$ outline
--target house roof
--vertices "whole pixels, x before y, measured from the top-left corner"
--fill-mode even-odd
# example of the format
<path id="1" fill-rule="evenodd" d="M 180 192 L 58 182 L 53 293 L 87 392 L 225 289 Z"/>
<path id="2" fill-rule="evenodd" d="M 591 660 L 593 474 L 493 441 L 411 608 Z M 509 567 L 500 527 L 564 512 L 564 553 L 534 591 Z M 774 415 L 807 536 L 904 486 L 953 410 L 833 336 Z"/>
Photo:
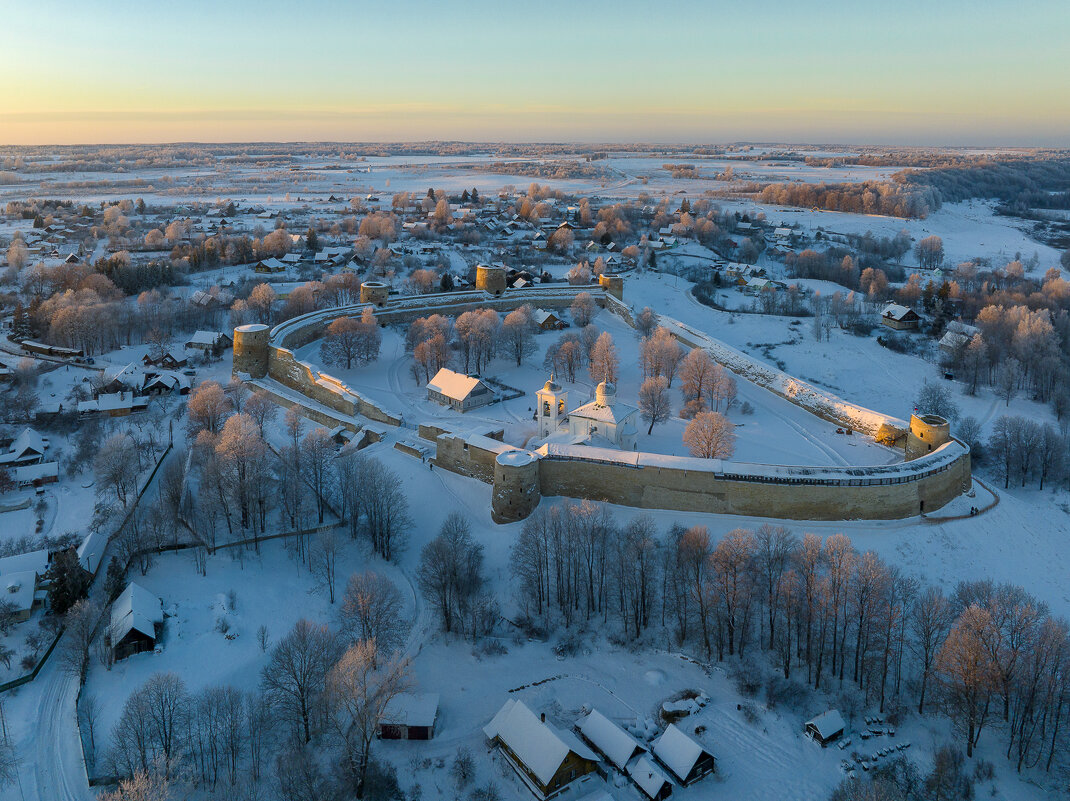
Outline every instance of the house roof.
<path id="1" fill-rule="evenodd" d="M 12 477 L 15 482 L 20 485 L 47 478 L 54 478 L 58 479 L 58 463 L 54 462 L 45 462 L 41 463 L 16 467 L 12 472 Z"/>
<path id="2" fill-rule="evenodd" d="M 15 572 L 5 573 L 0 579 L 0 598 L 13 604 L 17 611 L 22 611 L 32 609 L 36 587 L 37 573 L 33 569 Z"/>
<path id="3" fill-rule="evenodd" d="M 890 303 L 883 308 L 882 317 L 900 321 L 907 319 L 917 318 L 917 314 L 911 309 L 900 304 Z"/>
<path id="4" fill-rule="evenodd" d="M 222 338 L 227 336 L 221 332 L 207 331 L 199 330 L 186 342 L 189 344 L 209 346 L 213 346 Z"/>
<path id="5" fill-rule="evenodd" d="M 469 396 L 476 387 L 482 383 L 479 378 L 464 375 L 446 368 L 441 368 L 427 385 L 427 388 L 454 400 L 463 400 Z"/>
<path id="6" fill-rule="evenodd" d="M 643 755 L 631 762 L 625 769 L 628 775 L 648 797 L 655 798 L 666 784 L 671 784 L 669 780 L 647 755 Z"/>
<path id="7" fill-rule="evenodd" d="M 436 693 L 400 693 L 389 700 L 384 708 L 381 720 L 381 724 L 423 727 L 430 727 L 434 725 L 438 710 L 440 696 Z"/>
<path id="8" fill-rule="evenodd" d="M 21 460 L 31 456 L 43 455 L 48 446 L 48 441 L 32 428 L 26 427 L 16 436 L 7 452 L 0 455 L 0 464 Z"/>
<path id="9" fill-rule="evenodd" d="M 669 724 L 665 731 L 653 744 L 653 754 L 681 781 L 685 781 L 701 757 L 707 753 L 700 744 L 688 736 L 674 724 Z"/>
<path id="10" fill-rule="evenodd" d="M 559 320 L 559 318 L 553 312 L 538 308 L 532 314 L 533 321 L 540 326 L 550 319 Z"/>
<path id="11" fill-rule="evenodd" d="M 486 736 L 491 739 L 498 738 L 528 768 L 543 785 L 547 785 L 571 751 L 586 760 L 597 761 L 597 756 L 574 736 L 543 722 L 519 700 L 509 699 L 484 729 Z"/>
<path id="12" fill-rule="evenodd" d="M 154 624 L 163 622 L 162 600 L 134 582 L 130 582 L 112 604 L 110 632 L 113 644 L 122 640 L 131 630 L 135 630 L 151 638 L 155 638 Z"/>
<path id="13" fill-rule="evenodd" d="M 107 535 L 98 530 L 94 530 L 87 535 L 77 550 L 77 555 L 82 568 L 91 574 L 95 574 L 103 557 L 108 541 Z"/>
<path id="14" fill-rule="evenodd" d="M 825 712 L 809 721 L 805 724 L 807 728 L 813 727 L 821 738 L 825 739 L 838 733 L 845 729 L 845 723 L 839 711 L 834 709 Z"/>
<path id="15" fill-rule="evenodd" d="M 596 709 L 577 723 L 580 733 L 590 742 L 619 769 L 624 769 L 637 750 L 645 752 L 646 748 Z"/>
<path id="16" fill-rule="evenodd" d="M 10 574 L 28 571 L 33 571 L 40 575 L 44 574 L 48 568 L 48 553 L 47 548 L 0 558 L 0 576 L 6 576 Z"/>

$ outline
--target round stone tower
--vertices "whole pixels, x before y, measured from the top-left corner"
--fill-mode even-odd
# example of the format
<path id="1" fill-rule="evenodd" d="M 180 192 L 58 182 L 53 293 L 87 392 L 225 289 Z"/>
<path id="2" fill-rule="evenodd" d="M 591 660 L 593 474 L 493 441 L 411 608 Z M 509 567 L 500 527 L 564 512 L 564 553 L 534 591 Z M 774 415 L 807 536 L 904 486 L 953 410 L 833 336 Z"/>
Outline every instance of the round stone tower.
<path id="1" fill-rule="evenodd" d="M 506 272 L 504 268 L 490 265 L 480 264 L 476 266 L 476 288 L 497 296 L 501 295 L 506 290 Z"/>
<path id="2" fill-rule="evenodd" d="M 245 373 L 254 378 L 261 378 L 267 375 L 268 367 L 268 345 L 270 330 L 268 326 L 263 324 L 246 324 L 234 328 L 233 345 L 233 373 Z"/>
<path id="3" fill-rule="evenodd" d="M 910 420 L 910 425 L 905 448 L 905 459 L 910 460 L 915 459 L 937 449 L 951 439 L 948 421 L 943 417 L 932 414 L 917 415 L 912 413 Z"/>
<path id="4" fill-rule="evenodd" d="M 362 282 L 360 289 L 360 299 L 361 303 L 370 303 L 377 307 L 382 307 L 388 299 L 389 293 L 389 286 L 383 282 L 373 281 Z"/>
<path id="5" fill-rule="evenodd" d="M 619 300 L 623 300 L 623 276 L 615 274 L 602 273 L 599 277 L 599 285 L 609 294 L 614 296 Z"/>
<path id="6" fill-rule="evenodd" d="M 530 451 L 522 450 L 512 450 L 499 453 L 495 461 L 492 497 L 492 518 L 497 523 L 507 523 L 522 520 L 531 514 L 538 505 L 541 498 L 538 469 L 538 457 Z"/>

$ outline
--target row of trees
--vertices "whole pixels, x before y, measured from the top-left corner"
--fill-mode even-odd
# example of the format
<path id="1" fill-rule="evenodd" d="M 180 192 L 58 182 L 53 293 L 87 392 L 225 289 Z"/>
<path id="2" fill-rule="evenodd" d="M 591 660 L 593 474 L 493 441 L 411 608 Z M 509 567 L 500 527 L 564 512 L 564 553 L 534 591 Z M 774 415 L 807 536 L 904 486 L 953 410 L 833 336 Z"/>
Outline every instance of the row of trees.
<path id="1" fill-rule="evenodd" d="M 782 525 L 730 531 L 715 544 L 706 528 L 674 525 L 660 537 L 651 518 L 639 515 L 620 527 L 603 506 L 587 501 L 539 509 L 524 523 L 510 556 L 518 602 L 530 626 L 591 628 L 615 623 L 622 639 L 656 639 L 660 630 L 720 661 L 761 652 L 784 676 L 827 691 L 846 686 L 856 686 L 867 704 L 902 707 L 912 702 L 920 713 L 940 705 L 959 725 L 969 755 L 989 719 L 997 719 L 1018 768 L 1040 764 L 1050 769 L 1066 748 L 1060 733 L 1070 721 L 1070 638 L 1066 621 L 1049 615 L 1046 606 L 1021 588 L 985 580 L 959 583 L 951 597 L 904 574 L 872 552 L 858 553 L 847 536 L 796 535 Z"/>

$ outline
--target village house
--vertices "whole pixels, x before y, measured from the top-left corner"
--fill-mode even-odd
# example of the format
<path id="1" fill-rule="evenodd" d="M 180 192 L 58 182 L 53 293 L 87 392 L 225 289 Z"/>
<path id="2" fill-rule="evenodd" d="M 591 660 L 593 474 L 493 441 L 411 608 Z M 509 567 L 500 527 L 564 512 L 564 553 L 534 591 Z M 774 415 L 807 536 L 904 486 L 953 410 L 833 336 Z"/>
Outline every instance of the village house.
<path id="1" fill-rule="evenodd" d="M 49 567 L 49 555 L 46 548 L 31 552 L 0 558 L 0 586 L 2 590 L 1 599 L 11 605 L 11 610 L 16 622 L 28 620 L 34 610 L 45 606 L 47 601 L 46 578 Z"/>
<path id="2" fill-rule="evenodd" d="M 118 661 L 143 652 L 154 650 L 164 619 L 161 600 L 150 592 L 134 582 L 130 582 L 111 606 L 110 623 L 107 634 L 114 660 Z"/>
<path id="3" fill-rule="evenodd" d="M 179 370 L 187 365 L 187 358 L 183 355 L 175 351 L 167 351 L 157 358 L 153 358 L 150 354 L 146 354 L 142 360 L 144 366 L 159 367 L 168 370 Z"/>
<path id="4" fill-rule="evenodd" d="M 447 368 L 441 368 L 427 385 L 427 396 L 429 400 L 451 408 L 462 413 L 470 409 L 485 405 L 495 400 L 495 394 L 488 385 L 478 378 L 461 374 Z"/>
<path id="5" fill-rule="evenodd" d="M 533 311 L 533 320 L 541 331 L 559 330 L 568 327 L 568 324 L 559 318 L 554 312 L 538 308 Z"/>
<path id="6" fill-rule="evenodd" d="M 685 787 L 716 771 L 715 758 L 698 743 L 673 724 L 669 724 L 665 731 L 653 744 L 653 754 L 660 763 L 665 766 L 680 784 Z"/>
<path id="7" fill-rule="evenodd" d="M 49 446 L 49 440 L 32 428 L 26 427 L 15 438 L 8 443 L 4 452 L 0 454 L 0 468 L 10 468 L 41 463 Z"/>
<path id="8" fill-rule="evenodd" d="M 41 462 L 36 464 L 25 465 L 13 468 L 10 472 L 11 478 L 18 488 L 31 487 L 40 487 L 44 485 L 58 482 L 58 462 Z"/>
<path id="9" fill-rule="evenodd" d="M 506 760 L 533 794 L 541 800 L 555 797 L 575 782 L 597 769 L 598 757 L 574 735 L 546 723 L 544 714 L 538 717 L 519 700 L 509 699 L 483 730 L 491 746 L 499 748 Z"/>
<path id="10" fill-rule="evenodd" d="M 890 303 L 883 308 L 880 316 L 881 324 L 894 330 L 918 330 L 920 322 L 920 316 L 911 309 L 900 304 Z"/>
<path id="11" fill-rule="evenodd" d="M 149 401 L 148 397 L 136 396 L 131 392 L 121 391 L 116 393 L 102 393 L 95 399 L 78 402 L 77 410 L 81 416 L 88 416 L 99 414 L 111 417 L 121 417 L 147 409 Z"/>
<path id="12" fill-rule="evenodd" d="M 951 321 L 947 326 L 943 335 L 939 341 L 938 346 L 942 357 L 946 359 L 956 359 L 971 340 L 980 331 L 977 327 L 957 321 Z"/>
<path id="13" fill-rule="evenodd" d="M 844 720 L 838 710 L 829 710 L 805 723 L 805 733 L 811 738 L 825 747 L 843 735 L 845 728 Z"/>
<path id="14" fill-rule="evenodd" d="M 439 695 L 435 693 L 399 693 L 389 700 L 385 706 L 379 725 L 379 735 L 380 739 L 428 740 L 433 739 L 439 703 Z"/>
<path id="15" fill-rule="evenodd" d="M 232 343 L 231 338 L 226 334 L 222 332 L 198 330 L 185 344 L 186 348 L 199 350 L 207 352 L 217 348 L 229 348 Z"/>

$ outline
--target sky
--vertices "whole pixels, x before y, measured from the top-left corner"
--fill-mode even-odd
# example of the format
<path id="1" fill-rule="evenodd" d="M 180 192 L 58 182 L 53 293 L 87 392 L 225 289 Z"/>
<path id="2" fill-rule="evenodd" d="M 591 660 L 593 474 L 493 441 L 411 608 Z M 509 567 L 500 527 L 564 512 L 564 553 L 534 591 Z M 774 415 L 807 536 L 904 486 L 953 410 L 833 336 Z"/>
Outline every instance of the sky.
<path id="1" fill-rule="evenodd" d="M 52 144 L 202 141 L 400 141 L 423 140 L 624 142 L 702 142 L 755 141 L 880 144 L 1070 146 L 1070 0 L 979 0 L 767 2 L 557 2 L 379 0 L 375 2 L 200 0 L 173 2 L 2 0 L 5 9 L 0 30 L 0 144 Z"/>

